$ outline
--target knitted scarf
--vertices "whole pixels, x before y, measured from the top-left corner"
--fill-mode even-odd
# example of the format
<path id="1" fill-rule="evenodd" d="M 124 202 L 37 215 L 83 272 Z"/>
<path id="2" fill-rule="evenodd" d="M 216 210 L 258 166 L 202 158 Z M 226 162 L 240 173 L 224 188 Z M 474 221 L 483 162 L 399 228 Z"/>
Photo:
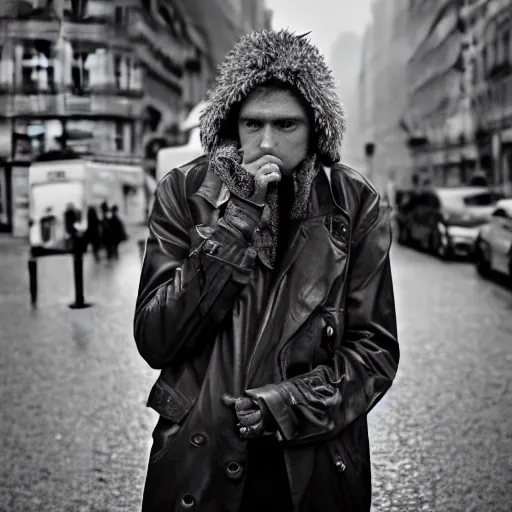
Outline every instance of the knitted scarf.
<path id="1" fill-rule="evenodd" d="M 248 199 L 254 194 L 254 177 L 241 167 L 242 157 L 234 144 L 226 144 L 216 149 L 211 156 L 211 169 L 222 181 L 231 193 L 237 196 Z M 268 186 L 267 201 L 263 211 L 260 223 L 254 233 L 253 244 L 260 259 L 268 268 L 273 269 L 276 261 L 279 224 L 278 188 L 276 184 L 272 183 Z M 318 171 L 316 154 L 305 158 L 293 176 L 294 199 L 290 214 L 290 219 L 297 220 L 306 218 L 312 182 Z"/>

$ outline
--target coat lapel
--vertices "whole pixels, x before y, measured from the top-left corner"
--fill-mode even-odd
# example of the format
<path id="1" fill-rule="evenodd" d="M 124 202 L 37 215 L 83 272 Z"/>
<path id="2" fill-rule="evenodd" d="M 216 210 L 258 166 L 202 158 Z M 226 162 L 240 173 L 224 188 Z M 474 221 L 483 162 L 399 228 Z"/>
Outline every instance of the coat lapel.
<path id="1" fill-rule="evenodd" d="M 347 214 L 333 201 L 329 181 L 325 174 L 320 174 L 312 193 L 309 218 L 295 225 L 289 249 L 277 274 L 276 283 L 269 296 L 266 313 L 263 318 L 262 326 L 256 339 L 248 369 L 248 386 L 253 387 L 267 383 L 274 377 L 268 373 L 274 371 L 274 356 L 317 307 L 324 304 L 334 282 L 344 271 L 347 262 L 349 222 Z"/>

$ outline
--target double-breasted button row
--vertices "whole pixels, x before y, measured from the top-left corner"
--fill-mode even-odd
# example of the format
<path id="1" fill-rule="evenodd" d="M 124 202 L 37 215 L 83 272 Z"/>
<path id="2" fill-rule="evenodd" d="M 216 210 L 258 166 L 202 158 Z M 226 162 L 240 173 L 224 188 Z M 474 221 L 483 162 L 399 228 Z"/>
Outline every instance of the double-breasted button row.
<path id="1" fill-rule="evenodd" d="M 337 457 L 336 462 L 335 460 L 335 465 L 337 469 L 337 471 L 342 472 L 343 472 L 346 470 L 346 466 L 340 457 Z"/>
<path id="2" fill-rule="evenodd" d="M 184 509 L 190 509 L 194 507 L 196 503 L 196 501 L 193 495 L 189 494 L 186 494 L 182 496 L 181 503 L 181 507 Z"/>
<path id="3" fill-rule="evenodd" d="M 221 243 L 208 239 L 204 244 L 204 250 L 209 254 L 214 255 L 218 253 L 222 247 Z"/>
<path id="4" fill-rule="evenodd" d="M 236 461 L 232 461 L 227 464 L 226 465 L 226 473 L 228 477 L 229 478 L 235 480 L 239 479 L 242 476 L 243 470 L 242 466 L 237 462 Z"/>
<path id="5" fill-rule="evenodd" d="M 196 433 L 191 436 L 190 441 L 190 442 L 193 446 L 200 447 L 206 444 L 206 437 L 204 434 L 200 433 Z"/>

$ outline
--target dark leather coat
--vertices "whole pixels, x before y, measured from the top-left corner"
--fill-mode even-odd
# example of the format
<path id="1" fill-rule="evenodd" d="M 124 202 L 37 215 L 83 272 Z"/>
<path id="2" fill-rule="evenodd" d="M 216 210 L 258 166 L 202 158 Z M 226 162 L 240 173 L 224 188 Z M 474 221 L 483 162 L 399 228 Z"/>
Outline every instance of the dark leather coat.
<path id="1" fill-rule="evenodd" d="M 399 358 L 389 252 L 391 240 L 388 216 L 374 188 L 357 172 L 341 165 L 319 170 L 312 187 L 307 220 L 292 223 L 288 252 L 275 272 L 260 264 L 251 242 L 260 217 L 254 207 L 234 198 L 209 168 L 204 157 L 168 174 L 159 184 L 151 217 L 134 322 L 135 339 L 140 353 L 153 368 L 163 369 L 147 401 L 161 416 L 154 432 L 142 509 L 147 512 L 193 510 L 205 512 L 238 511 L 245 474 L 247 443 L 239 438 L 235 413 L 221 402 L 224 394 L 236 397 L 246 393 L 265 404 L 277 423 L 296 512 L 368 512 L 371 499 L 370 465 L 366 415 L 389 388 L 395 376 Z M 225 208 L 232 202 L 237 208 Z"/>

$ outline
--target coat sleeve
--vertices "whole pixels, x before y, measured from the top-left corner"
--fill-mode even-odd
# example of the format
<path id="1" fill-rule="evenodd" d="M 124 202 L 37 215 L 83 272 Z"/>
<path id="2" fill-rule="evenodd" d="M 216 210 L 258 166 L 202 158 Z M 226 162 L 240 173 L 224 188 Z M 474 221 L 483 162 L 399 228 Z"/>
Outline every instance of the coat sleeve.
<path id="1" fill-rule="evenodd" d="M 393 289 L 389 256 L 391 237 L 388 211 L 379 207 L 379 198 L 374 196 L 372 205 L 356 227 L 349 270 L 344 333 L 334 352 L 332 364 L 318 366 L 308 373 L 294 377 L 277 384 L 271 384 L 245 392 L 252 398 L 258 401 L 266 412 L 272 415 L 281 438 L 294 443 L 312 442 L 335 436 L 356 418 L 369 412 L 390 387 L 397 371 L 399 356 Z M 325 323 L 317 328 L 318 336 L 324 331 Z"/>
<path id="2" fill-rule="evenodd" d="M 134 318 L 134 336 L 139 352 L 151 367 L 158 369 L 170 365 L 189 350 L 198 349 L 202 339 L 211 339 L 211 335 L 230 309 L 243 286 L 249 281 L 255 262 L 255 250 L 251 247 L 252 235 L 261 215 L 261 209 L 252 203 L 233 197 L 228 201 L 225 213 L 214 228 L 202 226 L 194 226 L 188 206 L 183 174 L 177 169 L 160 183 L 155 193 L 155 199 L 149 222 L 149 236 L 147 240 Z"/>

